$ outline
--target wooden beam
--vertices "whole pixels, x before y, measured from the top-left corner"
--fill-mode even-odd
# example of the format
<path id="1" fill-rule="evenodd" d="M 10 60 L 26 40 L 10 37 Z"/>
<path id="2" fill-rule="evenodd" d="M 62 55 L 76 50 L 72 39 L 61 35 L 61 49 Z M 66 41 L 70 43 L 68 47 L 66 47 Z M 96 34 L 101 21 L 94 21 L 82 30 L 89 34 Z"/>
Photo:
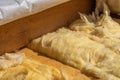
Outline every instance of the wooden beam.
<path id="1" fill-rule="evenodd" d="M 13 51 L 20 48 L 24 46 L 32 39 L 44 34 L 52 31 L 55 30 L 60 27 L 65 26 L 70 23 L 74 20 L 78 18 L 80 16 L 77 14 L 79 11 L 83 13 L 87 13 L 91 12 L 92 8 L 92 1 L 90 0 L 70 0 L 72 1 L 63 4 L 46 10 L 40 13 L 30 16 L 20 19 L 10 23 L 6 24 L 2 26 L 0 26 L 0 53 L 8 52 Z"/>

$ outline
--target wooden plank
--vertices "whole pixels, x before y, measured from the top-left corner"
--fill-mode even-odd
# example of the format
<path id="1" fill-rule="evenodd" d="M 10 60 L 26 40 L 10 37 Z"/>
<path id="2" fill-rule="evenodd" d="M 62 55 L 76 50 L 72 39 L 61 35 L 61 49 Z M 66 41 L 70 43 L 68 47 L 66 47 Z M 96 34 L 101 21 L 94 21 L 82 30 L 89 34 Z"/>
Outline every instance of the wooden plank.
<path id="1" fill-rule="evenodd" d="M 114 18 L 112 19 L 120 24 L 120 18 Z"/>
<path id="2" fill-rule="evenodd" d="M 6 24 L 2 26 L 0 26 L 0 53 L 8 52 L 13 51 L 22 47 L 26 45 L 30 40 L 46 33 L 51 31 L 55 30 L 60 27 L 66 25 L 70 23 L 74 20 L 78 18 L 80 16 L 76 13 L 79 11 L 84 13 L 88 13 L 91 12 L 92 8 L 92 0 L 71 0 L 71 1 L 55 7 L 49 9 L 37 14 L 20 19 L 10 23 Z"/>
<path id="3" fill-rule="evenodd" d="M 1 0 L 0 3 L 0 26 L 4 24 L 8 23 L 23 17 L 31 15 L 36 13 L 41 12 L 47 9 L 63 3 L 70 1 L 71 0 L 31 0 L 33 1 L 26 0 L 28 1 L 24 0 L 21 1 L 17 0 L 19 1 L 15 0 L 10 0 L 7 2 L 6 2 L 7 0 L 5 1 L 6 0 Z"/>

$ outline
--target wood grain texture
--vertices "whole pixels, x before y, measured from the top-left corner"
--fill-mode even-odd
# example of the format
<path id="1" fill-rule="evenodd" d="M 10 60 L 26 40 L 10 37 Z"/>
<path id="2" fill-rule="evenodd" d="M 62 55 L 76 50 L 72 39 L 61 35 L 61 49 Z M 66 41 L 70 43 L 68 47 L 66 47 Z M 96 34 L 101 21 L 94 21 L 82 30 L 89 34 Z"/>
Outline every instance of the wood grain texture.
<path id="1" fill-rule="evenodd" d="M 20 48 L 24 46 L 32 39 L 51 31 L 55 30 L 60 27 L 64 26 L 70 23 L 74 20 L 78 18 L 80 16 L 76 13 L 79 11 L 83 13 L 88 13 L 92 11 L 92 0 L 70 0 L 72 1 L 63 4 L 46 10 L 40 13 L 30 16 L 20 19 L 10 23 L 6 24 L 2 26 L 0 26 L 0 54 L 5 53 L 3 52 L 8 52 L 13 51 Z"/>

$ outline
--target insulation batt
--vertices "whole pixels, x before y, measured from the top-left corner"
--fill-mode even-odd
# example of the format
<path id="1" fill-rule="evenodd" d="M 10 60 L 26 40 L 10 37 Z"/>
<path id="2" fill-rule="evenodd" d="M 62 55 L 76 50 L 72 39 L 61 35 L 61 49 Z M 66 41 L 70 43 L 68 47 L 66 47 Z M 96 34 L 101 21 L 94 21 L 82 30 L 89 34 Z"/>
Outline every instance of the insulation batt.
<path id="1" fill-rule="evenodd" d="M 32 41 L 28 46 L 30 48 L 36 51 L 41 52 L 46 55 L 50 57 L 55 59 L 72 66 L 78 69 L 84 73 L 89 74 L 92 76 L 97 78 L 101 80 L 120 80 L 120 56 L 113 51 L 108 48 L 104 45 L 96 41 L 95 41 L 88 37 L 88 33 L 77 31 L 72 31 L 68 29 L 64 28 L 61 28 L 55 32 L 49 33 L 43 36 Z"/>
<path id="2" fill-rule="evenodd" d="M 93 40 L 103 44 L 107 47 L 114 51 L 118 54 L 120 54 L 120 25 L 116 22 L 113 20 L 112 19 L 108 14 L 108 12 L 106 12 L 100 16 L 99 19 L 95 20 L 97 21 L 92 21 L 91 23 L 90 18 L 91 20 L 95 17 L 91 17 L 87 18 L 89 17 L 85 15 L 80 15 L 81 17 L 85 17 L 80 19 L 79 19 L 74 22 L 69 26 L 70 28 L 71 29 L 75 31 L 78 31 L 87 33 L 88 34 L 88 38 L 89 37 Z M 84 30 L 80 28 L 83 27 L 85 28 L 85 30 Z M 91 29 L 87 27 L 88 25 L 88 23 L 90 28 L 91 26 Z M 87 29 L 89 31 L 91 32 L 87 32 L 86 31 L 86 30 Z M 81 22 L 82 20 L 82 24 Z M 84 21 L 84 25 L 83 23 Z"/>
<path id="3" fill-rule="evenodd" d="M 0 80 L 77 80 L 81 80 L 78 78 L 77 76 L 77 78 L 73 78 L 73 76 L 71 76 L 68 74 L 67 74 L 66 70 L 65 72 L 63 68 L 62 70 L 55 68 L 57 67 L 49 66 L 47 65 L 39 62 L 35 60 L 27 58 L 23 53 L 6 53 L 5 55 L 1 56 L 0 57 Z M 86 79 L 83 77 L 83 79 L 81 79 L 82 80 L 90 80 L 86 78 Z"/>
<path id="4" fill-rule="evenodd" d="M 22 63 L 23 64 L 16 67 L 11 68 L 1 71 L 0 78 L 2 80 L 49 80 L 47 79 L 52 80 L 55 78 L 55 77 L 59 79 L 57 80 L 61 80 L 58 78 L 62 77 L 60 76 L 60 72 L 56 69 L 53 68 L 49 66 L 38 63 L 35 61 L 30 60 L 26 60 Z"/>
<path id="5" fill-rule="evenodd" d="M 23 53 L 19 53 L 13 54 L 15 53 L 8 54 L 10 53 L 5 53 L 5 55 L 0 56 L 0 69 L 3 70 L 1 69 L 6 69 L 13 66 L 17 66 L 17 65 L 21 64 L 25 56 Z"/>
<path id="6" fill-rule="evenodd" d="M 79 16 L 82 18 L 75 21 L 69 26 L 70 28 L 71 29 L 77 31 L 82 31 L 86 32 L 86 30 L 90 31 L 91 33 L 99 36 L 100 37 L 109 37 L 120 38 L 120 34 L 119 36 L 120 32 L 120 24 L 114 21 L 109 15 L 107 11 L 103 13 L 99 18 L 99 19 L 94 18 L 96 19 L 93 18 L 96 16 L 87 16 L 83 14 Z M 86 29 L 83 29 L 84 28 Z"/>

